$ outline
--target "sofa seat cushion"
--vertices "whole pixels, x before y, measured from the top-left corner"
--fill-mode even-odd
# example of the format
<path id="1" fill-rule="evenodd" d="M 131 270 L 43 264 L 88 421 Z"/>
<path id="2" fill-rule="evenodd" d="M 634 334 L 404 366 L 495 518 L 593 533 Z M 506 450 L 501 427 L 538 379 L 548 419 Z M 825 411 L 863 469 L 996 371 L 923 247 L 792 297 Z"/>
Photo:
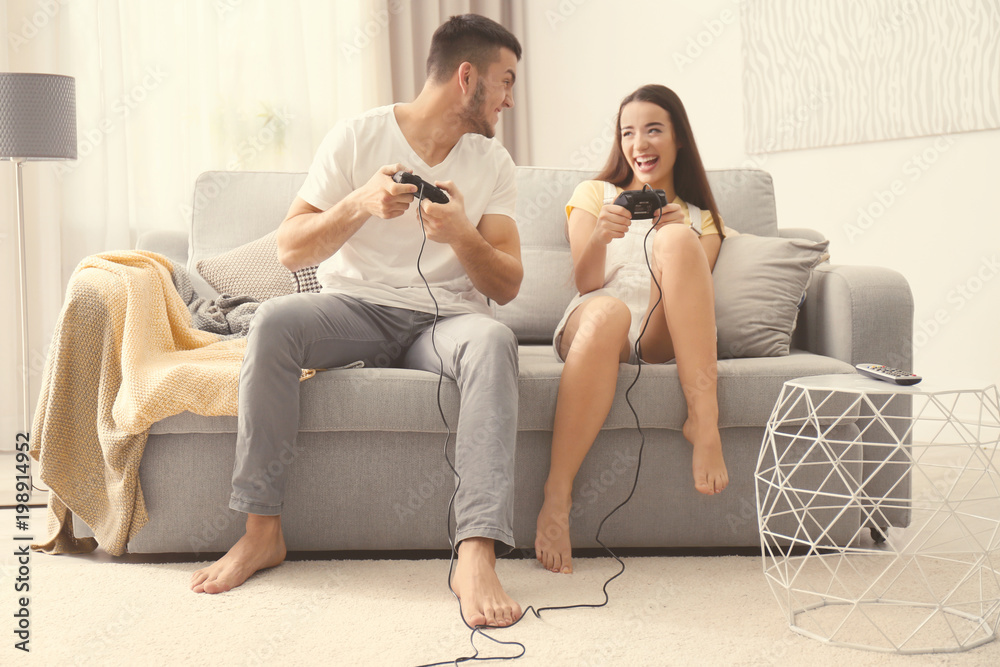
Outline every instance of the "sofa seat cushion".
<path id="1" fill-rule="evenodd" d="M 353 369 L 321 372 L 301 385 L 300 430 L 308 432 L 365 431 L 444 432 L 436 402 L 437 376 L 430 372 L 400 369 Z M 786 357 L 719 360 L 720 428 L 765 426 L 784 381 L 804 376 L 855 372 L 849 364 L 814 354 L 795 350 Z M 562 365 L 550 346 L 536 345 L 519 347 L 519 431 L 551 431 Z M 644 427 L 681 430 L 687 412 L 675 364 L 644 366 L 636 390 L 629 394 Z M 151 434 L 184 433 L 236 433 L 236 417 L 205 417 L 185 412 L 152 425 Z M 603 428 L 608 429 L 634 429 L 635 420 L 625 401 L 625 392 L 635 375 L 636 367 L 622 364 L 614 404 Z M 454 382 L 446 381 L 442 386 L 442 406 L 453 431 L 457 425 L 459 395 Z"/>
<path id="2" fill-rule="evenodd" d="M 793 349 L 790 355 L 780 357 L 727 359 L 718 361 L 718 393 L 720 409 L 720 428 L 745 427 L 762 427 L 767 423 L 784 382 L 801 377 L 828 374 L 855 373 L 854 367 L 838 360 Z M 563 365 L 558 360 L 551 346 L 520 346 L 519 407 L 519 430 L 552 430 L 559 379 Z M 643 427 L 680 430 L 686 418 L 686 407 L 675 363 L 658 365 L 644 365 L 638 383 L 629 396 Z M 635 429 L 635 419 L 625 399 L 625 394 L 636 374 L 637 367 L 622 363 L 614 403 L 602 429 Z M 848 398 L 834 400 L 830 405 L 831 414 L 846 409 Z"/>

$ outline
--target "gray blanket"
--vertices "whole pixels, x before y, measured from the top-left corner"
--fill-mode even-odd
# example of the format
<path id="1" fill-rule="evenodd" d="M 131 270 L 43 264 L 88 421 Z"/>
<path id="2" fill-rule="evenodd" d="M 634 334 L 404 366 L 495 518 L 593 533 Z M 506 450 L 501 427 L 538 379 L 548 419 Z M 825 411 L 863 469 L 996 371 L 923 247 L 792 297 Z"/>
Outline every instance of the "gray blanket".
<path id="1" fill-rule="evenodd" d="M 199 296 L 193 287 L 187 270 L 177 262 L 173 266 L 172 280 L 177 290 L 191 313 L 191 327 L 218 334 L 225 338 L 235 338 L 247 335 L 252 318 L 260 304 L 256 299 L 248 296 L 232 296 L 224 294 L 215 299 L 210 300 Z"/>

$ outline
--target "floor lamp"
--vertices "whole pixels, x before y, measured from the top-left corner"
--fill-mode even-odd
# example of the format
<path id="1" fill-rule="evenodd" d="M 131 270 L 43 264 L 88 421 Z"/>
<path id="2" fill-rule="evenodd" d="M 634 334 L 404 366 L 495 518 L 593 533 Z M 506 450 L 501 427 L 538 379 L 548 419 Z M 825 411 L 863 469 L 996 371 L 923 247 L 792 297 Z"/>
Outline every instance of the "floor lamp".
<path id="1" fill-rule="evenodd" d="M 49 74 L 0 72 L 0 160 L 12 160 L 15 164 L 15 181 L 17 205 L 17 228 L 20 306 L 23 415 L 24 435 L 28 435 L 31 429 L 31 414 L 29 402 L 29 376 L 26 263 L 22 186 L 22 164 L 27 161 L 58 160 L 75 160 L 77 156 L 75 81 L 73 77 Z"/>

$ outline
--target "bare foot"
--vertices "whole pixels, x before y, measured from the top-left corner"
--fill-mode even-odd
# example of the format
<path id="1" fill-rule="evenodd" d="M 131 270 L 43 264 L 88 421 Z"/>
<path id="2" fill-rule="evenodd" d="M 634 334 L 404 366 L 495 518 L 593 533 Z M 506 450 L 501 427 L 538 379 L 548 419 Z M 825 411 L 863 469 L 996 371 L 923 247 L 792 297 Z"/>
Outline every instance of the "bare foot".
<path id="1" fill-rule="evenodd" d="M 253 574 L 259 570 L 275 566 L 284 561 L 286 549 L 281 528 L 280 516 L 265 516 L 250 514 L 247 519 L 246 534 L 220 559 L 208 567 L 197 571 L 192 575 L 190 587 L 194 592 L 215 594 L 228 591 L 242 584 Z"/>
<path id="2" fill-rule="evenodd" d="M 724 460 L 720 435 L 717 425 L 712 424 L 707 427 L 698 426 L 690 417 L 685 423 L 682 430 L 686 439 L 693 444 L 693 473 L 696 489 L 703 494 L 710 495 L 719 493 L 725 489 L 729 481 L 727 469 Z"/>
<path id="3" fill-rule="evenodd" d="M 571 493 L 551 493 L 546 491 L 544 502 L 537 519 L 535 546 L 537 560 L 548 570 L 558 573 L 572 573 L 571 544 L 569 529 L 569 516 L 572 505 Z"/>
<path id="4" fill-rule="evenodd" d="M 451 585 L 460 599 L 463 618 L 470 627 L 486 625 L 500 627 L 508 626 L 517 621 L 522 615 L 522 608 L 505 593 L 495 572 L 495 556 L 493 540 L 485 538 L 468 538 L 461 542 L 458 549 L 458 559 Z"/>

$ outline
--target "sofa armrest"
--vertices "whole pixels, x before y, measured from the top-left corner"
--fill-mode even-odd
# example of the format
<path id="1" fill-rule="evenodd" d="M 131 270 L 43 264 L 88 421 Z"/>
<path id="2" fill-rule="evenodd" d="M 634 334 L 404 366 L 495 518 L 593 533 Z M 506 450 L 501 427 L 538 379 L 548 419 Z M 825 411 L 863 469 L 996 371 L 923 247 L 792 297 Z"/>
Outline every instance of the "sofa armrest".
<path id="1" fill-rule="evenodd" d="M 853 365 L 867 362 L 884 364 L 912 372 L 913 354 L 912 342 L 914 309 L 912 294 L 906 279 L 896 271 L 882 267 L 834 265 L 826 263 L 815 268 L 799 320 L 799 329 L 796 333 L 797 345 L 811 352 L 838 359 Z"/>
<path id="2" fill-rule="evenodd" d="M 866 362 L 879 363 L 910 371 L 913 365 L 913 299 L 908 283 L 899 272 L 881 267 L 832 265 L 826 262 L 815 269 L 799 321 L 806 331 L 796 333 L 797 344 L 815 353 L 839 359 L 852 365 Z M 865 505 L 864 525 L 880 531 L 889 526 L 907 527 L 911 520 L 912 476 L 907 458 L 894 443 L 908 443 L 911 437 L 907 429 L 912 411 L 911 396 L 899 395 L 888 405 L 882 405 L 880 418 L 876 418 L 868 405 L 860 404 L 857 424 L 863 444 L 863 475 L 865 490 L 869 498 L 884 498 L 886 502 Z M 882 402 L 888 398 L 871 397 Z"/>
<path id="3" fill-rule="evenodd" d="M 174 230 L 152 230 L 139 235 L 136 245 L 136 250 L 145 250 L 158 253 L 165 256 L 174 262 L 183 265 L 187 265 L 188 251 L 188 237 L 186 232 Z"/>

